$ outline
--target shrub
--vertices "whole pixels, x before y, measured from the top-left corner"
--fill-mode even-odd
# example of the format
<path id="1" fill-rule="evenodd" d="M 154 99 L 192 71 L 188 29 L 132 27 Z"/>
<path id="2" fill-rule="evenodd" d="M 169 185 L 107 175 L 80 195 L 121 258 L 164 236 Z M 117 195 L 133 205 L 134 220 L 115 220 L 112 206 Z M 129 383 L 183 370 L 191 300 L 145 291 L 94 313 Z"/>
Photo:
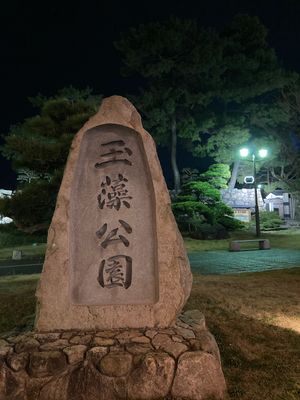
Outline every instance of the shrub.
<path id="1" fill-rule="evenodd" d="M 14 222 L 17 227 L 25 232 L 35 232 L 39 231 L 45 233 L 47 230 L 54 210 L 57 191 L 57 182 L 53 180 L 51 182 L 41 181 L 36 181 L 29 184 L 27 183 L 21 190 L 16 192 L 11 198 L 0 199 L 0 213 L 13 219 Z"/>
<path id="2" fill-rule="evenodd" d="M 265 211 L 267 212 L 261 212 L 260 215 L 260 226 L 262 230 L 274 230 L 280 228 L 281 224 L 282 226 L 283 221 L 280 217 L 277 212 L 269 212 Z"/>
<path id="3" fill-rule="evenodd" d="M 18 245 L 18 246 L 23 245 L 35 243 L 42 243 L 46 242 L 46 235 L 33 235 L 27 234 L 17 229 L 13 223 L 9 223 L 11 224 L 0 225 L 0 248 L 11 247 Z"/>
<path id="4" fill-rule="evenodd" d="M 192 228 L 195 229 L 190 232 L 190 237 L 196 239 L 202 240 L 213 239 L 224 239 L 229 237 L 228 231 L 226 229 L 223 225 L 217 223 L 217 224 L 213 225 L 205 223 L 195 223 L 197 224 L 192 224 Z"/>
<path id="5" fill-rule="evenodd" d="M 245 223 L 242 222 L 236 219 L 231 216 L 227 215 L 224 215 L 219 217 L 218 222 L 222 225 L 229 231 L 240 230 L 245 229 Z"/>
<path id="6" fill-rule="evenodd" d="M 221 201 L 220 190 L 215 186 L 220 184 L 219 180 L 215 185 L 211 182 L 202 180 L 205 174 L 201 174 L 197 180 L 193 181 L 188 181 L 183 186 L 182 193 L 175 198 L 172 205 L 173 211 L 179 227 L 182 233 L 188 233 L 192 238 L 201 239 L 222 239 L 228 237 L 228 231 L 241 228 L 242 224 L 233 218 L 233 210 Z M 217 175 L 218 171 L 211 170 L 210 173 L 214 172 L 213 179 Z"/>

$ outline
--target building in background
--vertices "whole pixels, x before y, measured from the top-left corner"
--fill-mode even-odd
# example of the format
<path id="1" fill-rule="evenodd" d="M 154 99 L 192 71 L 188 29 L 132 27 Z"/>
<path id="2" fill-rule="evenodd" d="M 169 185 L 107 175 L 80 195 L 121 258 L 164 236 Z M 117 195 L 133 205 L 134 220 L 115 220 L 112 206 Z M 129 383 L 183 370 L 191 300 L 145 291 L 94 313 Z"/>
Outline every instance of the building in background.
<path id="1" fill-rule="evenodd" d="M 251 218 L 251 213 L 255 213 L 255 194 L 254 189 L 236 189 L 225 189 L 221 190 L 221 195 L 222 201 L 233 209 L 235 218 L 244 222 L 250 222 Z M 285 220 L 294 220 L 295 218 L 296 202 L 292 195 L 282 190 L 275 190 L 271 193 L 267 195 L 265 199 L 262 198 L 260 189 L 258 189 L 258 202 L 259 210 L 263 212 L 265 211 L 269 212 L 276 211 L 280 217 Z"/>
<path id="2" fill-rule="evenodd" d="M 11 197 L 12 193 L 12 191 L 10 190 L 0 189 L 0 198 L 7 197 Z M 0 215 L 0 224 L 6 224 L 12 222 L 12 219 L 8 217 Z"/>
<path id="3" fill-rule="evenodd" d="M 267 195 L 264 201 L 265 203 L 265 207 L 266 211 L 270 211 L 270 212 L 274 211 L 278 213 L 280 217 L 286 220 L 291 220 L 295 219 L 295 212 L 296 206 L 294 198 L 288 193 L 283 190 L 274 190 L 273 192 Z"/>
<path id="4" fill-rule="evenodd" d="M 233 189 L 221 189 L 221 195 L 222 201 L 233 209 L 234 214 L 234 218 L 235 218 L 243 222 L 251 222 L 251 213 L 255 213 L 255 195 L 254 188 L 250 189 L 239 189 L 235 188 Z M 264 212 L 265 208 L 260 189 L 257 189 L 259 210 Z"/>

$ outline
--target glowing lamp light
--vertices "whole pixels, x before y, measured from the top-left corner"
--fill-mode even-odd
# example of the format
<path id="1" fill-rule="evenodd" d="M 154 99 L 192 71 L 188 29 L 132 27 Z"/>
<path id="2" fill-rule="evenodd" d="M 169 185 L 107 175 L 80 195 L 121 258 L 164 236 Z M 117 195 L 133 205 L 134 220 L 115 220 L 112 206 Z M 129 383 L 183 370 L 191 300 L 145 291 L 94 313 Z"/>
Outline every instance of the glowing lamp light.
<path id="1" fill-rule="evenodd" d="M 247 148 L 242 148 L 241 147 L 240 152 L 241 157 L 247 157 L 249 154 L 249 149 Z"/>
<path id="2" fill-rule="evenodd" d="M 258 153 L 259 153 L 259 155 L 261 158 L 265 158 L 267 156 L 268 152 L 268 150 L 266 149 L 260 149 Z"/>

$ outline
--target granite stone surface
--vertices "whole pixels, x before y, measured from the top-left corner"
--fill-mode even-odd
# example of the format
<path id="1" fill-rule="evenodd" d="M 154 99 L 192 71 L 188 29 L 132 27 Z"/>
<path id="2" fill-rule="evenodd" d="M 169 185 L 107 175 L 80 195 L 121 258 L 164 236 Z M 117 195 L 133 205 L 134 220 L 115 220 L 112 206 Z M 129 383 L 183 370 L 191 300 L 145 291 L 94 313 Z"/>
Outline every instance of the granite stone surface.
<path id="1" fill-rule="evenodd" d="M 99 400 L 159 400 L 163 399 L 174 400 L 226 400 L 226 385 L 222 371 L 219 350 L 213 335 L 207 329 L 204 316 L 198 311 L 180 314 L 172 328 L 164 329 L 118 329 L 108 332 L 108 338 L 105 330 L 56 332 L 42 334 L 31 332 L 18 336 L 8 333 L 2 336 L 0 343 L 0 400 Z M 183 321 L 186 325 L 184 337 L 177 333 Z M 21 342 L 24 352 L 17 351 Z M 75 344 L 81 336 L 83 344 Z M 141 342 L 135 342 L 138 337 Z"/>
<path id="2" fill-rule="evenodd" d="M 39 287 L 37 291 L 38 305 L 36 323 L 36 329 L 41 332 L 52 332 L 58 330 L 94 330 L 122 328 L 168 327 L 173 324 L 190 294 L 192 277 L 183 242 L 171 210 L 170 199 L 152 137 L 143 128 L 140 116 L 134 107 L 127 99 L 117 96 L 104 99 L 97 114 L 92 117 L 74 137 L 57 200 L 56 208 L 48 234 L 47 250 Z"/>

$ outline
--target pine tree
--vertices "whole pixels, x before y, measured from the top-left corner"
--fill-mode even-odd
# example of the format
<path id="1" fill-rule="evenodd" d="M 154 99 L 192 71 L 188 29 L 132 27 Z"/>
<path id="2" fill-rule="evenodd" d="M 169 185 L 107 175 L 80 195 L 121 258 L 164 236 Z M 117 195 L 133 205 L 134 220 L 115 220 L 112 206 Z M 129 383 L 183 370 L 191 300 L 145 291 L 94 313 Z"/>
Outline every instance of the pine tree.
<path id="1" fill-rule="evenodd" d="M 251 137 L 248 109 L 251 105 L 261 101 L 266 94 L 281 89 L 296 77 L 287 73 L 280 68 L 275 52 L 268 46 L 266 29 L 257 18 L 243 15 L 235 17 L 231 24 L 220 32 L 210 29 L 203 29 L 193 20 L 182 20 L 173 17 L 165 21 L 146 24 L 132 29 L 115 44 L 122 56 L 125 65 L 124 73 L 141 77 L 143 81 L 142 90 L 135 100 L 144 116 L 146 126 L 154 136 L 158 144 L 168 146 L 170 149 L 175 191 L 180 191 L 180 176 L 178 171 L 176 154 L 178 146 L 184 146 L 194 154 L 201 157 L 208 154 L 218 162 L 234 164 L 237 148 Z M 235 185 L 236 173 L 231 183 Z"/>
<path id="2" fill-rule="evenodd" d="M 171 151 L 171 162 L 174 178 L 174 187 L 176 193 L 180 190 L 180 175 L 178 170 L 176 153 L 179 139 L 183 143 L 192 142 L 198 138 L 199 126 L 195 118 L 195 109 L 203 109 L 216 95 L 220 83 L 221 65 L 221 44 L 217 34 L 212 30 L 203 30 L 194 20 L 182 20 L 173 17 L 164 22 L 155 22 L 133 28 L 115 44 L 117 48 L 122 54 L 126 74 L 138 74 L 144 79 L 145 85 L 136 101 L 139 106 L 144 117 L 146 126 L 154 136 L 158 144 L 168 146 Z"/>
<path id="3" fill-rule="evenodd" d="M 28 118 L 23 122 L 11 127 L 10 131 L 4 136 L 5 142 L 2 153 L 12 161 L 13 168 L 17 171 L 24 170 L 35 178 L 28 181 L 20 181 L 18 189 L 11 199 L 0 200 L 0 213 L 11 217 L 16 225 L 21 229 L 28 232 L 33 232 L 47 229 L 53 213 L 56 199 L 71 143 L 75 133 L 79 130 L 89 117 L 95 113 L 100 103 L 100 96 L 94 96 L 90 89 L 80 90 L 71 87 L 60 90 L 54 97 L 44 97 L 40 95 L 29 100 L 38 110 L 36 115 Z"/>

